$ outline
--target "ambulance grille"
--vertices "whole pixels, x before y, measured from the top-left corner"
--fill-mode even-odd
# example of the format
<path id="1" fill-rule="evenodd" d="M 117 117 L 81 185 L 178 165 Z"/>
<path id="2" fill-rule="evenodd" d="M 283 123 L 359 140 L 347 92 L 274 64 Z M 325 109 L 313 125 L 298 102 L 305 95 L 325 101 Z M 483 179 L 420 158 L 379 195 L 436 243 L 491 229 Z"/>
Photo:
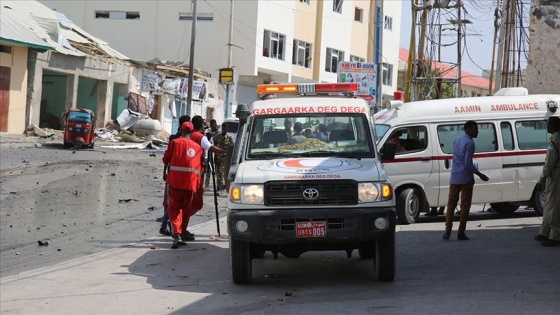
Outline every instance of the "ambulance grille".
<path id="1" fill-rule="evenodd" d="M 295 230 L 295 226 L 296 222 L 319 221 L 325 221 L 329 230 L 354 229 L 358 226 L 356 217 L 351 217 L 349 218 L 322 218 L 300 219 L 275 219 L 266 221 L 266 229 L 274 231 L 291 231 Z"/>
<path id="2" fill-rule="evenodd" d="M 354 205 L 358 204 L 357 187 L 357 182 L 345 180 L 327 180 L 323 181 L 297 181 L 267 182 L 264 186 L 265 206 L 310 206 L 317 205 L 326 206 L 349 205 Z M 314 199 L 310 199 L 304 198 L 304 192 L 307 189 L 315 189 L 318 193 L 318 197 Z"/>

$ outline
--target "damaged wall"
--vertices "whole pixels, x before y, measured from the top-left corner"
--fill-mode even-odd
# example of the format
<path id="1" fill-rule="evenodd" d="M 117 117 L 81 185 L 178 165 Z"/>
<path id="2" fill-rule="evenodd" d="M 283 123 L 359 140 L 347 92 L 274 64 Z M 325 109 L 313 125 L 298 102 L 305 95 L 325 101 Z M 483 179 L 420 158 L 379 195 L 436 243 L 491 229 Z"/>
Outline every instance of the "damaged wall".
<path id="1" fill-rule="evenodd" d="M 131 65 L 127 63 L 119 60 L 93 56 L 91 57 L 79 57 L 66 55 L 51 51 L 43 53 L 38 53 L 36 61 L 33 65 L 32 75 L 29 80 L 30 94 L 28 101 L 29 120 L 26 124 L 32 124 L 39 125 L 42 94 L 42 85 L 43 71 L 46 70 L 67 74 L 66 101 L 65 108 L 72 108 L 79 107 L 78 100 L 78 86 L 81 78 L 88 78 L 94 80 L 99 80 L 97 91 L 97 102 L 95 110 L 97 127 L 103 127 L 110 118 L 113 104 L 113 89 L 116 83 L 128 86 Z"/>
<path id="2" fill-rule="evenodd" d="M 530 94 L 560 93 L 560 0 L 531 0 L 531 11 L 529 31 L 530 49 L 528 58 L 526 86 Z"/>

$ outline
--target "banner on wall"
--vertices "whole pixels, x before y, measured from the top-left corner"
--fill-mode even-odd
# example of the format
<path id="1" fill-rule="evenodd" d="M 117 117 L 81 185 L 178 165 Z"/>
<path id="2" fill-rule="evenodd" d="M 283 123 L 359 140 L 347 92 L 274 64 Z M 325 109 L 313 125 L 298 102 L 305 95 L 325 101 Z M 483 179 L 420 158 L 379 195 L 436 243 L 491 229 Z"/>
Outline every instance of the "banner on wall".
<path id="1" fill-rule="evenodd" d="M 142 78 L 141 89 L 145 91 L 156 91 L 159 89 L 160 77 L 156 72 L 150 71 L 142 71 Z"/>
<path id="2" fill-rule="evenodd" d="M 375 99 L 377 79 L 377 67 L 374 63 L 352 62 L 340 61 L 338 67 L 338 75 L 337 82 L 355 82 L 359 84 L 359 89 L 356 96 L 364 98 L 369 102 Z"/>

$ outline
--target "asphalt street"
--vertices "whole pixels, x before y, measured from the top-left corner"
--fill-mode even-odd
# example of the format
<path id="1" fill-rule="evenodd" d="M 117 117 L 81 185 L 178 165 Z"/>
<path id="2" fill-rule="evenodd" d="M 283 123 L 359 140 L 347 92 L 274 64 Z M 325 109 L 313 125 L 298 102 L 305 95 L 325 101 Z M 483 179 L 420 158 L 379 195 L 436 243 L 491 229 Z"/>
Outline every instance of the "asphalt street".
<path id="1" fill-rule="evenodd" d="M 398 225 L 396 234 L 397 268 L 394 283 L 374 281 L 372 260 L 361 260 L 355 251 L 352 258 L 347 258 L 345 252 L 322 252 L 304 253 L 298 260 L 281 256 L 276 261 L 269 252 L 261 259 L 253 259 L 253 279 L 250 285 L 236 285 L 232 283 L 225 219 L 225 198 L 218 197 L 221 237 L 217 237 L 212 194 L 205 195 L 205 207 L 193 221 L 191 229 L 197 239 L 176 250 L 170 249 L 171 238 L 158 235 L 162 183 L 159 153 L 130 150 L 117 152 L 99 148 L 91 151 L 67 152 L 53 144 L 30 142 L 7 144 L 3 138 L 1 150 L 0 266 L 2 270 L 0 281 L 0 313 L 7 314 L 370 314 L 557 314 L 559 309 L 560 274 L 558 268 L 560 248 L 544 248 L 534 240 L 542 220 L 531 211 L 522 209 L 508 216 L 484 211 L 487 207 L 478 204 L 473 207 L 468 226 L 469 241 L 457 241 L 455 232 L 449 241 L 442 240 L 444 221 L 442 216 L 432 217 L 422 216 L 417 224 Z M 39 246 L 37 240 L 49 240 L 49 246 Z M 73 194 L 89 189 L 94 192 Z"/>

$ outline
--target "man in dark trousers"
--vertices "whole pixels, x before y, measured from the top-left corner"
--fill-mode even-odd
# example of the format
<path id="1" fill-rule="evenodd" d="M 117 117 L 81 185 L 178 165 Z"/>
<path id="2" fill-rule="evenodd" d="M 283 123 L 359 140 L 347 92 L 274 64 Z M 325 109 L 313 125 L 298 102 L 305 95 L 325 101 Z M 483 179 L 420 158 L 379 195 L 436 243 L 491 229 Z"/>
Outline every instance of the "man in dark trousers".
<path id="1" fill-rule="evenodd" d="M 195 192 L 201 184 L 203 150 L 199 145 L 189 138 L 192 133 L 194 128 L 191 122 L 184 122 L 181 127 L 182 136 L 170 142 L 168 147 L 164 154 L 163 159 L 164 166 L 163 177 L 169 186 L 169 199 L 168 212 L 173 228 L 173 243 L 172 248 L 175 249 L 180 245 L 184 234 L 187 228 L 191 214 L 191 206 Z"/>
<path id="2" fill-rule="evenodd" d="M 192 122 L 195 131 L 190 135 L 190 139 L 201 146 L 203 150 L 207 152 L 210 151 L 217 154 L 225 154 L 226 151 L 217 147 L 213 145 L 203 133 L 204 129 L 204 121 L 201 116 L 197 115 L 192 118 Z M 191 206 L 191 216 L 203 207 L 203 193 L 204 191 L 202 181 L 200 185 L 196 191 L 193 202 Z M 187 232 L 182 236 L 184 241 L 194 240 L 194 235 Z"/>
<path id="3" fill-rule="evenodd" d="M 163 202 L 164 214 L 161 220 L 161 226 L 159 232 L 160 234 L 168 236 L 171 235 L 172 227 L 168 228 L 169 217 L 168 212 L 169 195 L 168 194 L 168 184 L 166 183 L 165 185 Z M 177 129 L 177 133 L 170 136 L 168 140 L 168 143 L 181 136 L 182 135 L 181 131 L 181 127 L 183 123 L 190 121 L 190 116 L 186 115 L 179 116 L 179 126 Z"/>
<path id="4" fill-rule="evenodd" d="M 538 241 L 542 242 L 542 246 L 560 246 L 560 117 L 548 117 L 547 126 L 547 130 L 551 135 L 546 154 L 545 163 L 542 173 L 537 183 L 544 189 L 544 199 L 543 220 L 539 234 L 534 238 Z"/>
<path id="5" fill-rule="evenodd" d="M 458 240 L 468 240 L 469 238 L 465 233 L 467 221 L 471 206 L 474 183 L 474 173 L 484 181 L 489 181 L 488 177 L 480 172 L 474 165 L 472 160 L 475 150 L 475 145 L 473 138 L 477 137 L 479 132 L 477 123 L 474 121 L 467 121 L 464 125 L 464 135 L 456 139 L 453 144 L 453 155 L 446 218 L 444 239 L 449 240 L 453 224 L 454 211 L 461 195 L 460 220 L 457 236 Z"/>

